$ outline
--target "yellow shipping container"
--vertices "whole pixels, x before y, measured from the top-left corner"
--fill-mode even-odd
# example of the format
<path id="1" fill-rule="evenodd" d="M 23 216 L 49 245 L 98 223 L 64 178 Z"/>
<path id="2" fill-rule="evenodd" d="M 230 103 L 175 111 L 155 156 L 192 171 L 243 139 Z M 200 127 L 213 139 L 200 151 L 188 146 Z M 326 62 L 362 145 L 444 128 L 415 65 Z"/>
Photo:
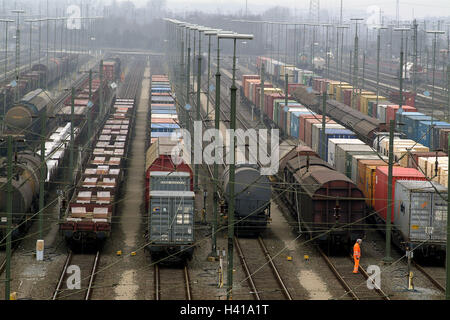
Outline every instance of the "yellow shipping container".
<path id="1" fill-rule="evenodd" d="M 361 95 L 360 100 L 360 111 L 365 114 L 368 114 L 368 104 L 369 100 L 376 100 L 376 95 L 372 95 L 364 94 L 365 95 Z"/>
<path id="2" fill-rule="evenodd" d="M 340 81 L 336 81 L 330 80 L 328 85 L 327 94 L 332 95 L 334 94 L 335 87 L 339 85 L 340 85 L 341 82 Z"/>
<path id="3" fill-rule="evenodd" d="M 444 186 L 447 187 L 448 187 L 448 167 L 445 167 L 443 166 L 439 168 L 439 183 Z"/>
<path id="4" fill-rule="evenodd" d="M 429 158 L 428 159 L 427 176 L 428 178 L 432 178 L 433 181 L 439 182 L 439 170 L 441 167 L 448 168 L 448 158 L 446 157 L 438 157 L 438 167 L 436 172 L 436 157 L 431 157 Z M 437 174 L 438 176 L 435 175 Z"/>
<path id="5" fill-rule="evenodd" d="M 292 82 L 294 70 L 295 66 L 291 65 L 282 65 L 280 69 L 280 80 L 284 81 L 285 79 L 285 74 L 287 73 L 289 78 L 288 79 L 289 82 Z"/>
<path id="6" fill-rule="evenodd" d="M 343 86 L 339 85 L 334 86 L 334 90 L 335 100 L 340 101 L 338 102 L 343 102 L 343 90 L 348 89 L 352 89 L 353 87 L 347 83 L 344 83 L 343 81 L 342 85 Z"/>

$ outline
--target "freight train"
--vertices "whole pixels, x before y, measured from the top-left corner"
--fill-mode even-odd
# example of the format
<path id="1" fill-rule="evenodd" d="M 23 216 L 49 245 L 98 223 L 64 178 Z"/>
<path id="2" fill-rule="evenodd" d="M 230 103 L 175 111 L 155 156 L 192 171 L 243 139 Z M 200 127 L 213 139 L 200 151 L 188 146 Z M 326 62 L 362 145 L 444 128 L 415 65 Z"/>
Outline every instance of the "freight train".
<path id="1" fill-rule="evenodd" d="M 12 233 L 13 239 L 17 239 L 35 218 L 38 207 L 38 199 L 41 163 L 40 151 L 41 119 L 41 115 L 45 111 L 47 116 L 55 116 L 54 119 L 47 119 L 46 125 L 49 133 L 46 138 L 45 147 L 45 190 L 51 188 L 63 169 L 68 165 L 71 125 L 70 119 L 67 115 L 68 100 L 62 103 L 62 108 L 57 109 L 50 98 L 49 93 L 41 89 L 36 89 L 28 94 L 20 101 L 9 109 L 5 118 L 4 132 L 21 138 L 14 143 L 13 178 L 12 182 L 13 190 L 13 210 Z M 73 119 L 74 144 L 84 143 L 88 136 L 87 117 L 95 122 L 98 114 L 98 105 L 100 86 L 99 78 L 94 78 L 92 82 L 91 101 L 85 100 L 84 104 L 76 106 L 76 113 Z M 6 189 L 7 173 L 6 149 L 4 144 L 0 151 L 2 155 L 0 170 L 1 187 L 0 192 L 0 239 L 4 239 L 6 227 L 6 205 L 7 193 Z M 78 83 L 76 98 L 89 92 L 89 84 L 86 79 Z M 105 101 L 112 95 L 103 82 Z"/>
<path id="2" fill-rule="evenodd" d="M 87 163 L 83 169 L 60 225 L 60 230 L 69 247 L 73 250 L 94 250 L 99 248 L 110 236 L 112 229 L 112 220 L 114 216 L 118 197 L 124 176 L 123 170 L 126 166 L 133 126 L 136 112 L 135 99 L 116 99 L 113 105 L 112 110 L 103 126 L 97 133 L 94 139 L 94 149 L 89 152 Z"/>
<path id="3" fill-rule="evenodd" d="M 154 74 L 151 78 L 150 106 L 148 114 L 149 125 L 147 132 L 148 148 L 146 154 L 145 181 L 145 200 L 147 216 L 146 235 L 148 242 L 147 248 L 155 261 L 162 260 L 166 262 L 178 262 L 191 259 L 194 251 L 195 229 L 194 221 L 195 197 L 193 190 L 193 172 L 188 162 L 182 155 L 175 162 L 172 156 L 172 151 L 179 146 L 183 145 L 182 139 L 171 139 L 171 135 L 179 128 L 177 110 L 171 89 L 170 82 L 167 76 Z"/>
<path id="4" fill-rule="evenodd" d="M 18 91 L 21 96 L 37 89 L 43 87 L 47 84 L 52 85 L 61 78 L 66 76 L 76 68 L 76 55 L 65 55 L 61 57 L 49 59 L 49 66 L 42 64 L 34 64 L 31 69 L 21 73 L 19 82 L 14 87 L 12 83 L 4 84 L 0 89 L 0 103 L 5 112 L 9 109 L 10 106 L 14 104 L 16 92 Z"/>
<path id="5" fill-rule="evenodd" d="M 439 141 L 445 139 L 448 132 L 444 124 L 436 124 L 433 128 L 426 116 L 412 112 L 397 113 L 398 105 L 383 105 L 385 117 L 395 117 L 405 124 L 402 131 L 408 138 L 415 135 L 416 139 L 406 139 L 396 135 L 393 152 L 395 162 L 393 192 L 393 205 L 391 217 L 394 226 L 393 241 L 401 248 L 413 248 L 418 255 L 425 256 L 433 255 L 440 256 L 444 255 L 446 238 L 444 213 L 447 205 L 442 200 L 447 197 L 444 189 L 447 185 L 448 167 L 448 160 L 444 153 L 431 152 L 428 146 L 427 132 L 432 131 L 433 136 L 444 135 Z M 306 144 L 325 161 L 318 164 L 324 168 L 333 169 L 347 177 L 363 195 L 359 197 L 365 200 L 369 218 L 384 226 L 387 218 L 387 157 L 389 153 L 389 140 L 386 135 L 377 131 L 370 116 L 360 117 L 366 121 L 349 123 L 347 128 L 325 116 L 325 132 L 322 132 L 322 116 L 288 96 L 288 105 L 285 106 L 285 96 L 281 89 L 273 88 L 264 88 L 264 104 L 262 110 L 265 120 L 278 127 L 300 144 Z M 242 83 L 242 95 L 245 102 L 259 106 L 260 87 L 258 77 L 253 75 L 244 75 Z M 358 111 L 347 106 L 348 110 L 340 103 L 335 101 L 331 104 L 346 111 L 345 117 L 340 111 L 341 123 L 346 121 L 344 117 L 352 118 Z M 287 178 L 286 171 L 293 170 L 289 166 L 284 165 L 283 179 Z M 303 189 L 303 197 L 315 191 Z M 327 174 L 320 177 L 326 182 Z M 329 112 L 333 115 L 333 108 L 328 108 Z M 311 166 L 311 155 L 307 166 Z M 303 171 L 297 178 L 303 178 Z M 357 129 L 359 133 L 348 129 Z M 288 203 L 294 203 L 292 197 Z M 404 182 L 411 179 L 415 182 Z M 296 165 L 302 165 L 297 160 Z"/>
<path id="6" fill-rule="evenodd" d="M 21 137 L 20 141 L 15 141 L 15 155 L 13 165 L 13 207 L 12 236 L 15 240 L 26 230 L 33 218 L 38 208 L 38 200 L 41 162 L 40 151 L 40 138 L 42 122 L 40 118 L 41 113 L 45 111 L 48 116 L 58 112 L 49 97 L 49 93 L 40 89 L 29 93 L 18 103 L 8 110 L 5 120 L 5 133 Z M 50 188 L 62 169 L 68 163 L 71 125 L 70 121 L 59 117 L 47 123 L 49 131 L 45 144 L 45 189 Z M 0 238 L 3 239 L 6 226 L 6 205 L 7 193 L 6 189 L 7 173 L 6 148 L 2 147 L 0 182 L 2 186 L 0 190 L 0 215 L 2 219 L 0 225 Z M 86 138 L 87 125 L 83 126 L 81 121 L 74 121 L 74 143 Z M 87 112 L 91 112 L 92 119 L 95 120 L 99 101 L 92 99 L 93 106 L 89 108 L 86 103 L 84 111 L 78 114 L 85 120 Z M 98 92 L 98 86 L 93 85 L 93 91 Z M 82 84 L 81 91 L 86 87 L 86 83 Z"/>

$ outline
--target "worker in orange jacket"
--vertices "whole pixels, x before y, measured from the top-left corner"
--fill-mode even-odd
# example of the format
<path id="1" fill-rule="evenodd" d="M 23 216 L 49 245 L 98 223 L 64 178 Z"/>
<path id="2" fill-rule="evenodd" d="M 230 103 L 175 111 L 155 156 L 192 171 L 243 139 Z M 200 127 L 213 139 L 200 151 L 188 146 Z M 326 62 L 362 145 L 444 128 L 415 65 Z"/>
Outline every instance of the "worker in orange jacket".
<path id="1" fill-rule="evenodd" d="M 361 250 L 360 246 L 362 242 L 362 239 L 357 239 L 357 240 L 353 248 L 354 267 L 353 272 L 354 273 L 358 273 L 359 268 L 359 264 L 361 255 Z"/>

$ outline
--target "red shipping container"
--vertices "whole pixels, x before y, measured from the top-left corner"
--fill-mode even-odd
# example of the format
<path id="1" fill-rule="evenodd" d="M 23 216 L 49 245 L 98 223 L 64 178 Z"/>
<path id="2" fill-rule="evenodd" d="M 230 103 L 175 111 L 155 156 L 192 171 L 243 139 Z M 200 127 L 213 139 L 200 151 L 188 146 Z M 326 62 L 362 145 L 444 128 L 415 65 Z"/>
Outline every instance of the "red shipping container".
<path id="1" fill-rule="evenodd" d="M 450 129 L 441 129 L 440 132 L 440 148 L 446 152 L 448 151 L 448 136 L 450 132 Z"/>
<path id="2" fill-rule="evenodd" d="M 305 87 L 305 85 L 297 83 L 292 83 L 294 84 L 288 84 L 288 94 L 292 95 L 295 90 L 300 87 Z"/>
<path id="3" fill-rule="evenodd" d="M 390 120 L 395 120 L 396 118 L 396 114 L 399 108 L 399 105 L 388 105 L 386 109 L 386 123 L 390 123 Z M 407 105 L 403 105 L 405 106 L 402 106 L 403 112 L 417 112 L 417 109 L 413 107 Z"/>
<path id="4" fill-rule="evenodd" d="M 410 152 L 408 156 L 408 167 L 417 169 L 418 165 L 418 158 L 423 157 L 447 157 L 447 153 L 446 155 L 444 152 L 438 151 L 440 152 Z"/>
<path id="5" fill-rule="evenodd" d="M 299 125 L 299 140 L 300 140 L 306 143 L 305 136 L 305 132 L 306 120 L 309 119 L 322 119 L 322 116 L 320 115 L 305 114 L 301 114 L 300 116 Z"/>
<path id="6" fill-rule="evenodd" d="M 275 99 L 285 99 L 285 95 L 281 93 L 272 93 L 270 94 L 265 96 L 265 112 L 268 118 L 272 120 L 273 120 L 273 103 Z"/>
<path id="7" fill-rule="evenodd" d="M 309 146 L 312 147 L 312 125 L 315 124 L 321 124 L 322 122 L 322 117 L 317 115 L 314 117 L 313 115 L 313 118 L 305 119 L 304 134 L 304 138 L 305 138 L 304 142 Z M 326 117 L 326 123 L 329 124 L 335 124 L 336 122 Z"/>
<path id="8" fill-rule="evenodd" d="M 351 106 L 352 89 L 344 89 L 343 92 L 343 103 L 349 106 Z"/>
<path id="9" fill-rule="evenodd" d="M 255 106 L 260 107 L 260 89 L 261 85 L 260 83 L 255 85 L 256 87 L 256 88 L 253 92 L 252 102 L 253 102 Z M 264 86 L 266 88 L 271 88 L 273 87 L 272 84 L 268 83 L 265 83 Z"/>
<path id="10" fill-rule="evenodd" d="M 380 217 L 385 221 L 387 216 L 388 194 L 388 166 L 382 166 L 377 168 L 376 172 L 375 191 L 374 193 L 375 197 L 375 209 Z M 394 209 L 395 189 L 395 185 L 397 180 L 418 180 L 425 181 L 426 177 L 418 170 L 413 168 L 393 167 L 392 192 L 392 200 L 391 217 L 392 223 L 394 220 Z"/>
<path id="11" fill-rule="evenodd" d="M 247 99 L 251 100 L 253 98 L 250 95 L 250 88 L 254 88 L 255 86 L 260 84 L 261 81 L 258 79 L 251 79 L 247 81 L 248 84 L 247 91 L 246 95 Z"/>
<path id="12" fill-rule="evenodd" d="M 152 171 L 175 172 L 188 172 L 191 178 L 190 185 L 190 190 L 193 191 L 193 173 L 191 167 L 183 161 L 180 165 L 175 165 L 172 160 L 171 151 L 176 144 L 176 142 L 171 141 L 170 138 L 153 138 L 151 141 L 152 145 L 146 152 L 145 175 L 145 188 L 146 210 L 148 210 L 149 199 L 150 183 L 150 175 Z M 153 148 L 156 152 L 152 153 L 148 153 L 150 148 Z"/>

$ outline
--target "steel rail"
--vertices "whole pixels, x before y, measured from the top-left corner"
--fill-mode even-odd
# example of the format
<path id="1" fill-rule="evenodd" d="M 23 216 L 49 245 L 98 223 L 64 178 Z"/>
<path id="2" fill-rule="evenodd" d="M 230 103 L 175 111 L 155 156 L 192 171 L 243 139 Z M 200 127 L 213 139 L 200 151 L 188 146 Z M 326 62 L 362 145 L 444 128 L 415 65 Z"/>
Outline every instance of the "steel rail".
<path id="1" fill-rule="evenodd" d="M 414 261 L 412 261 L 414 266 L 433 284 L 436 288 L 445 293 L 445 292 L 446 291 L 444 287 L 426 271 L 423 267 L 419 265 Z"/>
<path id="2" fill-rule="evenodd" d="M 247 280 L 250 286 L 251 292 L 254 296 L 256 301 L 257 300 L 261 300 L 260 296 L 253 280 L 253 279 L 252 275 L 250 271 L 244 255 L 241 248 L 240 244 L 237 238 L 238 237 L 234 237 L 236 249 L 238 254 L 245 273 L 247 278 Z"/>
<path id="3" fill-rule="evenodd" d="M 160 299 L 160 281 L 159 268 L 158 264 L 155 264 L 154 267 L 154 274 L 155 280 L 154 278 L 155 288 L 155 300 L 159 301 Z"/>
<path id="4" fill-rule="evenodd" d="M 346 282 L 342 276 L 328 257 L 322 250 L 321 248 L 317 246 L 317 249 L 320 254 L 332 272 L 335 276 L 346 292 L 348 294 L 355 300 L 360 300 L 356 293 L 351 289 L 350 285 Z"/>
<path id="5" fill-rule="evenodd" d="M 100 255 L 100 251 L 97 251 L 91 273 L 87 290 L 85 297 L 85 300 L 89 300 L 92 290 L 92 286 L 94 282 L 95 277 L 98 265 L 98 263 Z"/>
<path id="6" fill-rule="evenodd" d="M 293 300 L 291 295 L 284 282 L 276 266 L 275 265 L 271 256 L 267 249 L 263 240 L 261 237 L 258 237 L 258 241 L 265 255 L 266 259 L 267 259 L 272 270 L 276 278 L 276 279 L 280 286 L 287 300 Z"/>
<path id="7" fill-rule="evenodd" d="M 374 284 L 374 290 L 381 296 L 383 300 L 391 300 L 387 294 L 380 288 L 378 288 L 375 284 L 373 278 L 371 282 Z M 359 270 L 366 280 L 368 280 L 370 277 L 364 268 L 360 265 L 359 266 Z M 353 259 L 351 255 L 349 255 L 349 258 L 352 262 L 353 260 Z"/>
<path id="8" fill-rule="evenodd" d="M 190 285 L 190 279 L 187 265 L 185 265 L 183 269 L 184 277 L 185 281 L 186 293 L 187 300 L 192 300 L 192 295 Z"/>
<path id="9" fill-rule="evenodd" d="M 67 271 L 67 269 L 72 259 L 72 251 L 70 251 L 68 255 L 64 264 L 63 269 L 60 275 L 58 283 L 56 287 L 53 295 L 52 300 L 56 300 L 58 295 L 61 290 L 62 283 Z"/>

